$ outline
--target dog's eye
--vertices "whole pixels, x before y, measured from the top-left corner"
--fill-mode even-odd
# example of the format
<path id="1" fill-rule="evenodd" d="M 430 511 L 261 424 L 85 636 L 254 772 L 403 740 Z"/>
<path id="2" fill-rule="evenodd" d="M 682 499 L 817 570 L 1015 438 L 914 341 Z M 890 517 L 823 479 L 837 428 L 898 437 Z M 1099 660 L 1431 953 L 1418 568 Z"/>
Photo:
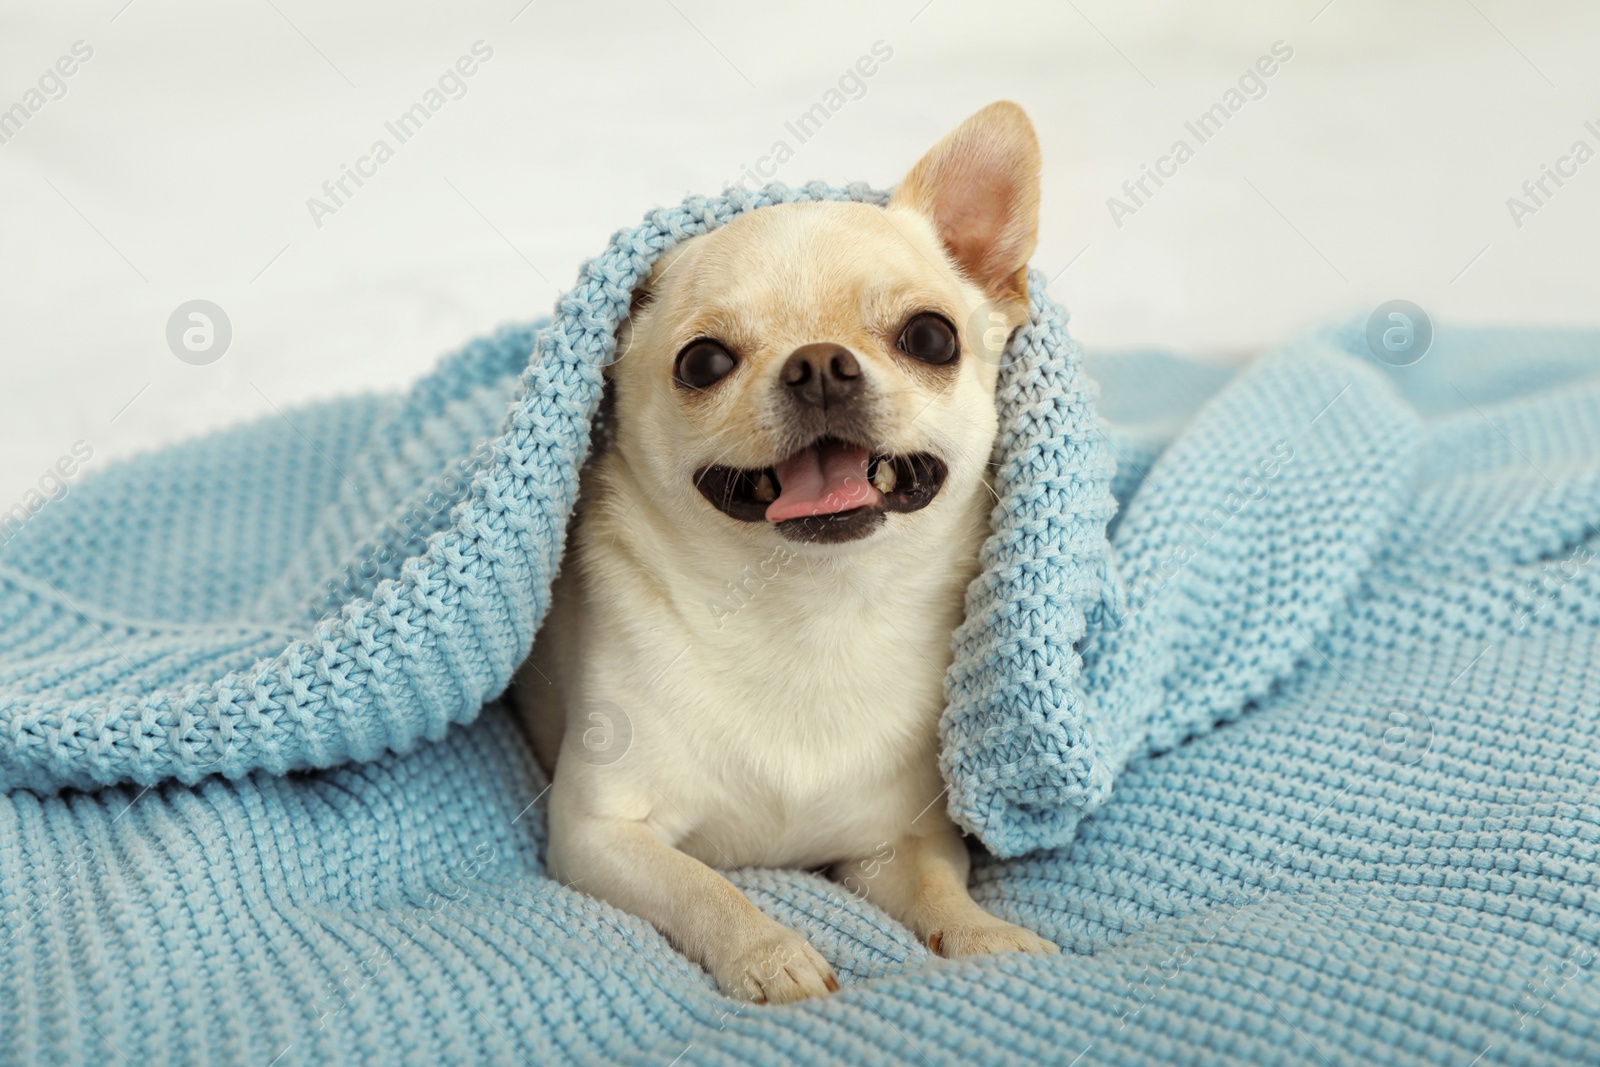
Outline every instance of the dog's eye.
<path id="1" fill-rule="evenodd" d="M 736 361 L 732 354 L 720 343 L 709 339 L 702 339 L 692 342 L 682 350 L 678 357 L 676 369 L 676 379 L 680 385 L 697 390 L 709 387 L 728 375 L 735 367 Z"/>
<path id="2" fill-rule="evenodd" d="M 930 364 L 946 364 L 955 359 L 958 353 L 958 345 L 955 331 L 948 321 L 936 314 L 924 312 L 913 316 L 905 325 L 898 339 L 897 346 L 900 350 L 915 359 Z"/>

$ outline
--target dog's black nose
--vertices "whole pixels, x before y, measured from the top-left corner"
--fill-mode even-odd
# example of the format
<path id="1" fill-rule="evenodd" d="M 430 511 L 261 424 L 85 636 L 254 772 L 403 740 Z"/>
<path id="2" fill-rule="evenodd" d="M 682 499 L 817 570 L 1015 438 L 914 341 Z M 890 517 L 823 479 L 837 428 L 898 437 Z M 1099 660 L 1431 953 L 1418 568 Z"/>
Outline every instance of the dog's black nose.
<path id="1" fill-rule="evenodd" d="M 861 380 L 860 366 L 851 352 L 842 346 L 834 343 L 814 343 L 798 347 L 785 361 L 780 376 L 791 396 L 801 403 L 811 406 L 824 407 L 853 399 L 859 391 Z"/>

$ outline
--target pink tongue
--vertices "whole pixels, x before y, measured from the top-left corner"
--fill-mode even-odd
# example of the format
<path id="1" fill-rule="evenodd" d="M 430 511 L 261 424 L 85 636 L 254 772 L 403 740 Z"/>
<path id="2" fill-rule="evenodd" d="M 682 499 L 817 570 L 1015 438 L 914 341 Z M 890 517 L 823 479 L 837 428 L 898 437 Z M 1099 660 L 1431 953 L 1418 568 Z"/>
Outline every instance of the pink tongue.
<path id="1" fill-rule="evenodd" d="M 774 465 L 781 494 L 767 506 L 766 521 L 777 522 L 795 518 L 839 513 L 858 507 L 881 504 L 881 494 L 868 480 L 867 472 L 871 457 L 868 449 L 829 442 L 821 447 L 810 447 Z"/>

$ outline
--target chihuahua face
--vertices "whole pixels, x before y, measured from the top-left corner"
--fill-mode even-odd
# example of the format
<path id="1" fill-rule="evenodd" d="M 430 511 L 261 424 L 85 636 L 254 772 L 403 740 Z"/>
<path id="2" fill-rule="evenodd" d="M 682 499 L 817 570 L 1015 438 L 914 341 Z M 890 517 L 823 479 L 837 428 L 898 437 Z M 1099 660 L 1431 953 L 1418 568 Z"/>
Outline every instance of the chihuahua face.
<path id="1" fill-rule="evenodd" d="M 678 249 L 655 270 L 647 302 L 636 312 L 616 369 L 618 444 L 627 463 L 681 528 L 698 530 L 711 539 L 735 542 L 776 536 L 801 544 L 834 545 L 874 538 L 890 539 L 925 519 L 917 514 L 936 505 L 945 526 L 980 489 L 997 428 L 993 398 L 999 360 L 995 343 L 1023 320 L 1020 300 L 997 300 L 951 266 L 929 217 L 899 202 L 886 209 L 864 204 L 798 203 L 756 211 Z"/>
<path id="2" fill-rule="evenodd" d="M 548 865 L 553 876 L 652 923 L 732 996 L 769 1003 L 822 995 L 838 987 L 828 963 L 802 936 L 757 910 L 719 871 L 751 865 L 825 868 L 846 888 L 899 918 L 940 955 L 1056 950 L 1047 940 L 986 913 L 968 896 L 966 847 L 944 811 L 937 757 L 944 674 L 993 500 L 985 478 L 997 431 L 994 395 L 1004 341 L 1026 318 L 1025 264 L 1035 242 L 1039 159 L 1032 127 L 1020 108 L 1003 102 L 980 111 L 934 147 L 902 181 L 887 208 L 855 203 L 802 203 L 761 208 L 676 248 L 657 264 L 618 340 L 611 442 L 586 471 L 573 540 L 547 619 L 515 690 L 541 762 L 551 773 Z"/>

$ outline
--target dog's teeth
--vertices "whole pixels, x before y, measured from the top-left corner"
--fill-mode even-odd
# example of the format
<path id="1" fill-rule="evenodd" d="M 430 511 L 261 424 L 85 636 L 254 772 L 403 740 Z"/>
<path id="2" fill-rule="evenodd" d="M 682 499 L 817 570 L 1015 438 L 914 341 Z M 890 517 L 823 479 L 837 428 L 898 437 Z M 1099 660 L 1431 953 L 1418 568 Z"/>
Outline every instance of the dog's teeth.
<path id="1" fill-rule="evenodd" d="M 753 494 L 758 502 L 769 503 L 775 500 L 777 495 L 770 475 L 764 472 L 757 481 Z"/>
<path id="2" fill-rule="evenodd" d="M 886 459 L 875 460 L 875 469 L 871 476 L 871 483 L 881 492 L 887 494 L 894 490 L 897 480 L 893 461 Z"/>

